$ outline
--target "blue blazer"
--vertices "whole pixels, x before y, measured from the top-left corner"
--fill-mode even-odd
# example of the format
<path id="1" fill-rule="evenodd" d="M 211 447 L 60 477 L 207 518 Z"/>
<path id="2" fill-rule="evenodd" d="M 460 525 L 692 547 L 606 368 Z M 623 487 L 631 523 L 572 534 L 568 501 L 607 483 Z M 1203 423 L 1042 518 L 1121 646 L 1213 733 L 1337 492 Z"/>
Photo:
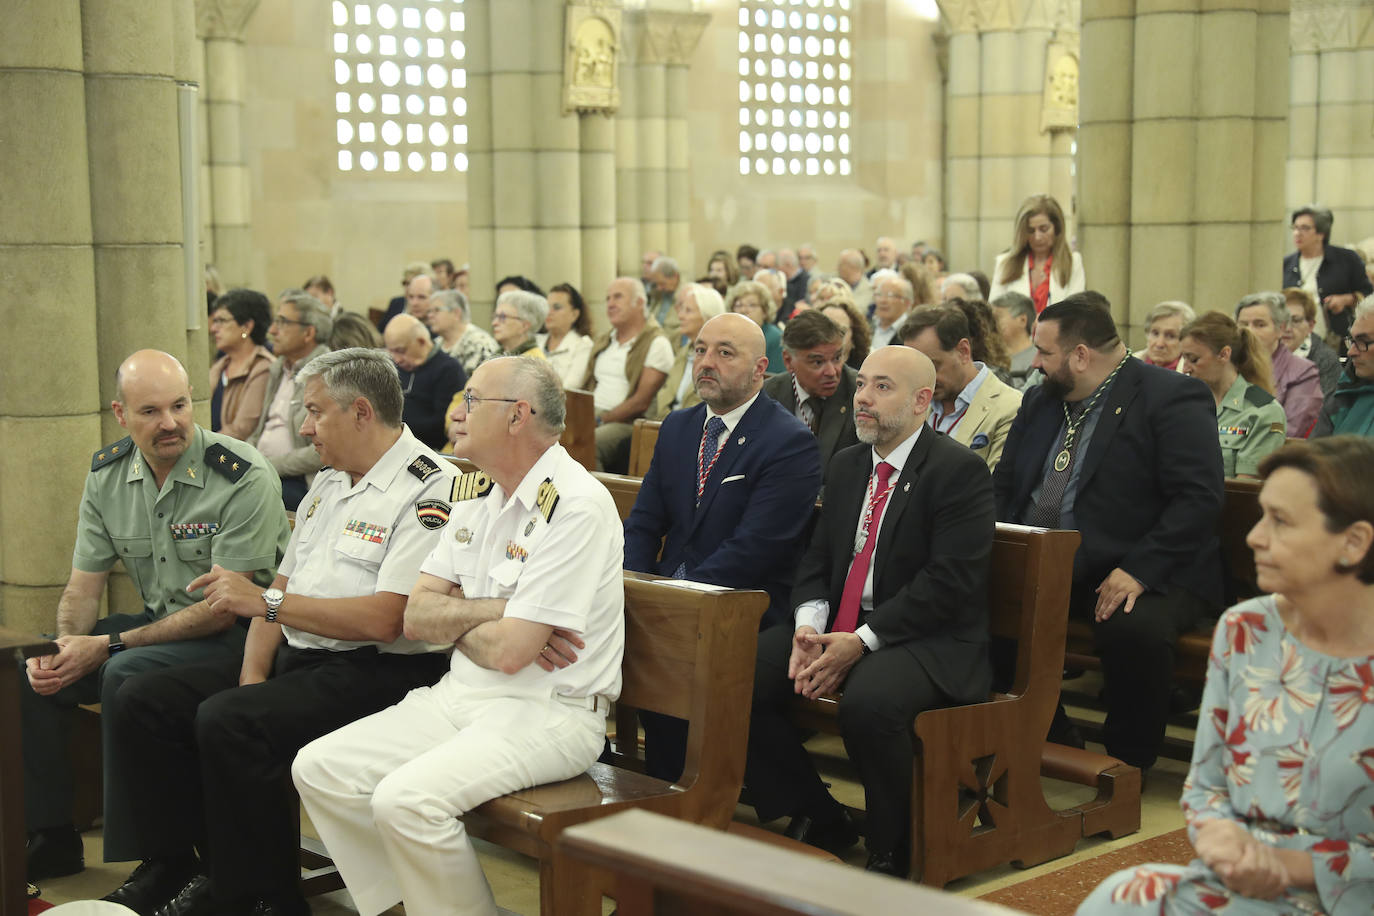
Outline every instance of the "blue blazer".
<path id="1" fill-rule="evenodd" d="M 662 422 L 651 463 L 625 527 L 625 569 L 669 576 L 685 562 L 687 579 L 734 588 L 765 589 L 771 597 L 763 626 L 792 620 L 789 592 L 821 484 L 821 463 L 816 439 L 802 422 L 762 392 L 728 437 L 705 485 L 700 507 L 696 505 L 697 458 L 706 416 L 706 404 L 671 412 Z"/>

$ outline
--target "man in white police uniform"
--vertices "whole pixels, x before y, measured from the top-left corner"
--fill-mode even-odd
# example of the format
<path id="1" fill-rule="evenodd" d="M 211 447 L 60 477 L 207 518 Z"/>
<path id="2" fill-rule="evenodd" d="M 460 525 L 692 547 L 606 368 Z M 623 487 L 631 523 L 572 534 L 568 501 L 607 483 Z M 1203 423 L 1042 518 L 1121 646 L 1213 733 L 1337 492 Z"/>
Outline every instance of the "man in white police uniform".
<path id="1" fill-rule="evenodd" d="M 433 687 L 414 690 L 399 704 L 310 743 L 297 756 L 292 772 L 302 800 L 363 916 L 380 913 L 403 899 L 410 913 L 496 914 L 494 901 L 459 815 L 496 796 L 581 774 L 603 750 L 607 705 L 619 695 L 624 640 L 621 524 L 609 492 L 557 444 L 564 422 L 564 397 L 557 374 L 545 360 L 495 359 L 479 365 L 455 411 L 455 454 L 471 459 L 480 468 L 454 482 L 452 519 L 424 566 L 405 610 L 407 636 L 455 645 L 450 671 Z"/>
<path id="2" fill-rule="evenodd" d="M 310 913 L 299 889 L 297 806 L 286 778 L 294 753 L 307 742 L 400 700 L 410 689 L 435 683 L 448 667 L 443 647 L 401 637 L 404 608 L 423 561 L 445 531 L 456 468 L 417 440 L 402 422 L 403 399 L 396 368 L 384 351 L 356 348 L 321 354 L 299 373 L 307 416 L 300 432 L 312 441 L 324 466 L 303 499 L 289 545 L 270 589 L 215 566 L 188 586 L 203 591 L 210 610 L 252 619 L 243 657 L 169 668 L 132 677 L 122 685 L 114 753 L 126 761 L 138 854 L 145 862 L 109 899 L 147 916 L 224 916 Z"/>

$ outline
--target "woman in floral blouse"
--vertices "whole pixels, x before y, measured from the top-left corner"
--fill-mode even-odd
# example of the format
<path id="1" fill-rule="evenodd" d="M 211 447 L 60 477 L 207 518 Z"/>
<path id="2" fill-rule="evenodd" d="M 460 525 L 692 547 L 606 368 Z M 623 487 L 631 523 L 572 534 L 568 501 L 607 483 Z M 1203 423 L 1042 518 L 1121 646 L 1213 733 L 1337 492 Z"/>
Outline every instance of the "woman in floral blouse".
<path id="1" fill-rule="evenodd" d="M 1273 593 L 1230 608 L 1216 627 L 1192 764 L 1181 801 L 1197 858 L 1187 866 L 1147 865 L 1118 872 L 1097 888 L 1078 910 L 1079 914 L 1189 913 L 1262 914 L 1326 913 L 1335 916 L 1374 914 L 1374 585 L 1374 442 L 1363 438 L 1339 437 L 1286 446 L 1260 465 L 1262 518 L 1249 535 L 1261 588 Z"/>

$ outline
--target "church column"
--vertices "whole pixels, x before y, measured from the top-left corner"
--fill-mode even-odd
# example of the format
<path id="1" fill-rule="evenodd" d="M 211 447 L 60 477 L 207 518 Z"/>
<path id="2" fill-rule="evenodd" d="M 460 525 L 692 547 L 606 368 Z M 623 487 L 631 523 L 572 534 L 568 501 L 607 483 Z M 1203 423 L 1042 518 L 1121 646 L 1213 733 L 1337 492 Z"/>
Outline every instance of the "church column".
<path id="1" fill-rule="evenodd" d="M 578 288 L 582 293 L 593 318 L 593 325 L 604 325 L 602 305 L 607 287 L 616 275 L 617 202 L 615 157 L 616 127 L 612 117 L 600 114 L 587 114 L 580 117 L 579 128 L 580 159 L 581 283 Z"/>
<path id="2" fill-rule="evenodd" d="M 523 39 L 533 50 L 530 120 L 534 121 L 533 151 L 535 203 L 535 262 L 531 269 L 546 288 L 564 281 L 582 288 L 581 180 L 579 115 L 562 113 L 564 54 L 564 3 L 560 0 L 533 0 L 528 26 L 533 34 Z"/>
<path id="3" fill-rule="evenodd" d="M 250 180 L 244 156 L 242 119 L 244 82 L 243 75 L 243 30 L 260 0 L 196 0 L 196 33 L 203 41 L 203 79 L 204 147 L 202 154 L 205 170 L 202 199 L 207 205 L 201 223 L 207 230 L 204 249 L 207 261 L 215 265 L 227 287 L 244 285 L 251 276 L 251 229 Z"/>
<path id="4" fill-rule="evenodd" d="M 1314 202 L 1330 207 L 1334 214 L 1333 243 L 1344 246 L 1374 236 L 1374 197 L 1368 193 L 1369 176 L 1374 173 L 1374 62 L 1374 7 L 1329 0 L 1293 0 L 1291 22 L 1291 94 L 1286 202 L 1289 210 Z"/>
<path id="5" fill-rule="evenodd" d="M 7 314 L 3 357 L 12 370 L 0 390 L 0 442 L 23 445 L 0 453 L 0 527 L 11 535 L 0 541 L 0 622 L 25 630 L 51 628 L 56 601 L 69 572 L 77 506 L 92 451 L 122 433 L 104 406 L 114 398 L 113 370 L 133 349 L 161 347 L 186 361 L 192 382 L 204 388 L 205 346 L 188 346 L 188 333 L 200 342 L 205 331 L 186 331 L 176 81 L 190 79 L 194 66 L 194 8 L 191 0 L 150 0 L 105 4 L 27 0 L 11 5 L 0 43 L 0 146 L 10 151 L 0 182 L 8 214 L 0 228 L 0 299 Z M 112 607 L 123 610 L 138 604 L 123 576 L 114 579 Z M 61 314 L 61 344 L 53 357 L 52 321 Z"/>

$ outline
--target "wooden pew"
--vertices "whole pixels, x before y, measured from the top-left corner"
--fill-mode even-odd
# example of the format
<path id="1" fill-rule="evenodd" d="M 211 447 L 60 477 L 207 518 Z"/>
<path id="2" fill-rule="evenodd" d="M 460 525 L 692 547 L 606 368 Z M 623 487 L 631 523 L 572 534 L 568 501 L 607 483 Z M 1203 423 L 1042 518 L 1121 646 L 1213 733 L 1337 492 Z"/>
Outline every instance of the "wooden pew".
<path id="1" fill-rule="evenodd" d="M 946 916 L 1009 916 L 1013 912 L 996 905 L 951 895 L 872 874 L 837 863 L 819 862 L 803 854 L 641 811 L 629 811 L 567 830 L 558 844 L 565 858 L 609 872 L 619 916 L 681 916 L 688 913 L 716 916 L 857 916 L 928 913 Z"/>
<path id="2" fill-rule="evenodd" d="M 650 466 L 661 422 L 641 418 L 634 421 L 628 467 L 628 476 L 642 478 L 647 472 Z"/>
<path id="3" fill-rule="evenodd" d="M 559 441 L 573 458 L 590 471 L 596 470 L 596 457 L 595 434 L 596 425 L 592 393 L 581 389 L 565 389 L 565 405 L 566 411 L 565 428 Z"/>
<path id="4" fill-rule="evenodd" d="M 926 712 L 913 725 L 918 754 L 913 812 L 912 875 L 939 887 L 954 878 L 1009 861 L 1031 865 L 1070 853 L 1080 837 L 1104 833 L 1115 838 L 1137 831 L 1140 823 L 1140 773 L 1135 768 L 1101 754 L 1044 743 L 1058 701 L 1073 556 L 1080 540 L 1077 533 L 998 524 L 992 563 L 990 602 L 992 635 L 1016 642 L 1015 672 L 1010 693 L 993 696 L 987 703 Z M 1039 780 L 1042 774 L 1096 787 L 1097 796 L 1083 805 L 1059 811 L 1048 809 Z M 798 700 L 794 709 L 799 726 L 837 733 L 836 702 L 834 697 L 814 701 Z M 599 473 L 594 475 L 610 490 L 623 519 L 629 515 L 642 481 L 632 477 Z M 960 798 L 960 786 L 969 790 L 969 797 Z"/>

